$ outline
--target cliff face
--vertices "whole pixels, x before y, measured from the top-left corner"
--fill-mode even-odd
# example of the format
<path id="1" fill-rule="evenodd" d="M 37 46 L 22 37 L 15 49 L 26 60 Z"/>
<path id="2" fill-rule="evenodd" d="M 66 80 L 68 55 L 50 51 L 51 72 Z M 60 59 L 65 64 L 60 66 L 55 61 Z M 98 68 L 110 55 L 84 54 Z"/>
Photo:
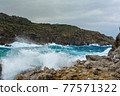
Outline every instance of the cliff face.
<path id="1" fill-rule="evenodd" d="M 19 37 L 26 38 L 31 41 L 38 44 L 51 43 L 55 43 L 64 45 L 68 44 L 77 45 L 86 45 L 96 43 L 102 45 L 109 45 L 113 44 L 114 40 L 112 37 L 109 37 L 99 33 L 99 32 L 92 31 L 86 30 L 81 29 L 75 26 L 59 24 L 37 24 L 33 23 L 27 19 L 25 18 L 13 16 L 9 16 L 5 14 L 1 13 L 0 14 L 0 44 L 7 44 L 11 43 L 15 41 L 16 36 Z"/>

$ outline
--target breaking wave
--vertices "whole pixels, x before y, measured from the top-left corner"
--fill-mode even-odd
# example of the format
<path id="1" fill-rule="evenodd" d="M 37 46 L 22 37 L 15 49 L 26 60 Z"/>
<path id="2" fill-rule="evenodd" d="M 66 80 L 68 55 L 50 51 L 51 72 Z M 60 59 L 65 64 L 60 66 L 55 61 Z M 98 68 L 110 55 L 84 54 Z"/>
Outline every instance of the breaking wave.
<path id="1" fill-rule="evenodd" d="M 14 79 L 16 75 L 28 69 L 32 69 L 38 66 L 40 66 L 43 68 L 45 67 L 58 69 L 64 67 L 70 66 L 74 63 L 71 62 L 78 60 L 77 59 L 83 60 L 87 59 L 84 57 L 89 54 L 90 55 L 107 55 L 109 51 L 111 48 L 111 46 L 100 46 L 96 45 L 82 46 L 64 45 L 55 44 L 55 43 L 48 44 L 42 45 L 30 44 L 22 42 L 15 42 L 9 45 L 13 45 L 10 47 L 0 46 L 0 56 L 2 60 L 2 78 L 5 79 Z"/>

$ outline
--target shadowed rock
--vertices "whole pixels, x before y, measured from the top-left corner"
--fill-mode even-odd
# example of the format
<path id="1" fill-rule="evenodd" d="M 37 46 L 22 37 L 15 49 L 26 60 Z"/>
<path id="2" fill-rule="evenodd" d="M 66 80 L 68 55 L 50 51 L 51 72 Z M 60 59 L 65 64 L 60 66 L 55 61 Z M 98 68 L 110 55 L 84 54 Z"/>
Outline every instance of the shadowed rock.
<path id="1" fill-rule="evenodd" d="M 2 68 L 2 60 L 0 60 L 0 78 L 1 80 L 1 76 Z"/>

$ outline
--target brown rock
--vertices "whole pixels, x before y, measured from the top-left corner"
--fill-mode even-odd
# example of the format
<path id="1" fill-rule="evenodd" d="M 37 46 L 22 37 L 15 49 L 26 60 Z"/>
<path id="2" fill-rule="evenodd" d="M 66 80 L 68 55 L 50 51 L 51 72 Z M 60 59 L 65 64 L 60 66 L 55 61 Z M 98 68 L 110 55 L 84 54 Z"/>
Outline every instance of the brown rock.
<path id="1" fill-rule="evenodd" d="M 16 80 L 22 80 L 26 77 L 24 75 L 20 74 L 19 73 L 16 77 Z"/>

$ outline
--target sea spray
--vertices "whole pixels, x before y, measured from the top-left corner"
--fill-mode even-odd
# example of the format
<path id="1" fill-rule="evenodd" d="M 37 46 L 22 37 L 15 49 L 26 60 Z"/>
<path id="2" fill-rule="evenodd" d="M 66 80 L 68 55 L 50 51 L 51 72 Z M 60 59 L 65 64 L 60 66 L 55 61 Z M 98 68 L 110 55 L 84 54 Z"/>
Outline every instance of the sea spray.
<path id="1" fill-rule="evenodd" d="M 35 67 L 40 66 L 43 68 L 46 66 L 49 68 L 52 68 L 59 69 L 63 67 L 67 67 L 72 65 L 73 64 L 72 62 L 78 59 L 83 60 L 87 59 L 84 57 L 89 54 L 90 55 L 107 55 L 107 54 L 111 48 L 111 46 L 98 46 L 93 45 L 87 46 L 82 46 L 64 45 L 60 45 L 52 43 L 53 44 L 38 45 L 34 44 L 30 44 L 22 42 L 15 42 L 11 44 L 13 46 L 7 50 L 6 55 L 2 57 L 3 65 L 2 75 L 2 79 L 14 79 L 16 75 L 26 70 L 34 69 Z M 7 48 L 6 46 L 5 48 Z"/>

